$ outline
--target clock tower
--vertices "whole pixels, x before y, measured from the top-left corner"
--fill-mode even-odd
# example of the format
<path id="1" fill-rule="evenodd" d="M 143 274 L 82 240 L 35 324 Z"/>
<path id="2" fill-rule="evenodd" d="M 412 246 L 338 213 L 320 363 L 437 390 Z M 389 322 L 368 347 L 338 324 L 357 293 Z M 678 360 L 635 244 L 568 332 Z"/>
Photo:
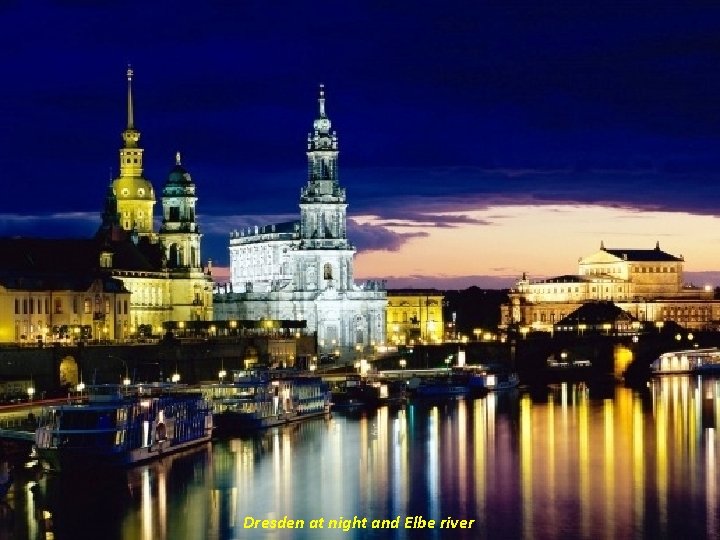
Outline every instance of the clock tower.
<path id="1" fill-rule="evenodd" d="M 153 237 L 153 207 L 155 203 L 155 197 L 152 185 L 148 180 L 143 177 L 143 149 L 139 147 L 140 132 L 135 128 L 134 123 L 132 88 L 133 70 L 128 66 L 127 75 L 127 126 L 122 135 L 124 144 L 120 151 L 120 176 L 113 181 L 112 187 L 117 201 L 117 210 L 121 227 L 127 231 L 134 231 L 140 236 Z"/>

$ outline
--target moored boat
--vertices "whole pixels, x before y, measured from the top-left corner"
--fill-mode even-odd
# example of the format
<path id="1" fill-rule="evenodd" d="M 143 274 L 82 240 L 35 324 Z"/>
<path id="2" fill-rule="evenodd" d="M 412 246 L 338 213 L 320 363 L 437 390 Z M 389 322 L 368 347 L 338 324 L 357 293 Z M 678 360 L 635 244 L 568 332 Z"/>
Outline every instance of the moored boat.
<path id="1" fill-rule="evenodd" d="M 209 404 L 200 393 L 177 385 L 152 384 L 131 386 L 109 385 L 88 386 L 88 401 L 46 407 L 40 416 L 35 435 L 35 444 L 38 458 L 53 470 L 74 469 L 88 469 L 100 465 L 126 466 L 154 459 L 210 441 L 213 428 L 212 413 Z"/>
<path id="2" fill-rule="evenodd" d="M 406 382 L 401 380 L 385 380 L 353 374 L 326 378 L 331 390 L 333 408 L 339 410 L 355 411 L 361 409 L 368 409 L 386 405 L 403 404 L 406 400 Z"/>
<path id="3" fill-rule="evenodd" d="M 410 392 L 415 396 L 420 397 L 448 397 L 464 395 L 470 392 L 469 378 L 464 374 L 449 372 L 445 375 L 440 374 L 432 377 L 426 377 L 418 380 L 417 378 L 410 379 L 408 387 Z"/>
<path id="4" fill-rule="evenodd" d="M 455 369 L 458 374 L 462 373 L 467 379 L 469 388 L 472 393 L 480 393 L 510 390 L 518 387 L 519 383 L 519 377 L 516 373 L 501 365 L 467 365 Z"/>
<path id="5" fill-rule="evenodd" d="M 231 381 L 201 385 L 201 390 L 212 406 L 214 422 L 218 433 L 233 433 L 261 429 L 302 420 L 307 418 L 329 414 L 331 405 L 328 387 L 319 377 L 281 371 L 239 371 L 232 371 Z"/>
<path id="6" fill-rule="evenodd" d="M 717 348 L 707 348 L 705 349 L 694 349 L 684 350 L 662 353 L 651 365 L 651 372 L 656 375 L 669 374 L 696 373 L 720 373 L 720 350 Z"/>

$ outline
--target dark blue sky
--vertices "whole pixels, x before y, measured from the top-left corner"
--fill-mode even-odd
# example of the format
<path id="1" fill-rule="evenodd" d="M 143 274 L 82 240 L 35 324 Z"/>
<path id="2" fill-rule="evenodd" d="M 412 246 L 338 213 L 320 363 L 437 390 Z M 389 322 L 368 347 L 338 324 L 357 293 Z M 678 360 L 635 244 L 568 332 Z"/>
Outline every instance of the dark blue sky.
<path id="1" fill-rule="evenodd" d="M 0 234 L 92 234 L 97 224 L 109 177 L 117 174 L 121 131 L 125 122 L 125 68 L 131 62 L 135 71 L 135 116 L 145 154 L 146 175 L 160 191 L 178 149 L 197 184 L 201 224 L 206 232 L 203 255 L 227 263 L 227 232 L 233 227 L 296 215 L 300 187 L 305 181 L 305 139 L 316 113 L 317 84 L 326 83 L 328 112 L 340 139 L 341 182 L 349 189 L 349 215 L 374 213 L 387 219 L 410 220 L 419 211 L 472 208 L 493 203 L 588 202 L 717 214 L 720 171 L 720 6 L 625 2 L 603 3 L 359 1 L 278 3 L 239 1 L 14 1 L 0 2 L 0 120 L 0 175 L 4 192 L 0 200 Z M 356 226 L 350 228 L 359 249 L 397 249 L 404 239 L 387 229 Z M 461 226 L 457 219 L 435 216 L 438 226 Z"/>

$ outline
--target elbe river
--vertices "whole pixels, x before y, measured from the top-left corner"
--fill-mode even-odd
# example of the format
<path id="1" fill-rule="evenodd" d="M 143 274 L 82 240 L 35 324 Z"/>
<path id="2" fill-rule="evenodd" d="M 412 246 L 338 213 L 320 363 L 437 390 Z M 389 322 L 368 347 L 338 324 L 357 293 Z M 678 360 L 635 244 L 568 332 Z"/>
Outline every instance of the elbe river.
<path id="1" fill-rule="evenodd" d="M 253 436 L 215 441 L 196 450 L 123 472 L 70 477 L 30 471 L 19 474 L 0 511 L 0 538 L 67 539 L 85 538 L 159 540 L 241 539 L 480 538 L 517 539 L 574 538 L 720 538 L 718 427 L 720 415 L 720 381 L 692 376 L 668 376 L 654 379 L 640 389 L 565 383 L 479 397 L 442 400 L 414 400 L 404 407 L 385 407 L 353 415 L 340 414 L 266 431 Z"/>

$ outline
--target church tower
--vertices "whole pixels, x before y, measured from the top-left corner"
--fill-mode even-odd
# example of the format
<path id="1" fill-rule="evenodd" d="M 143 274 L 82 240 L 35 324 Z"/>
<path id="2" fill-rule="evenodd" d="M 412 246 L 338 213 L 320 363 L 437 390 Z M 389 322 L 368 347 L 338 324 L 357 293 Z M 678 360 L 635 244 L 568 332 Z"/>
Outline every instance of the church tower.
<path id="1" fill-rule="evenodd" d="M 163 218 L 160 233 L 160 240 L 164 250 L 168 268 L 173 269 L 192 269 L 199 270 L 201 266 L 200 243 L 201 234 L 199 232 L 196 220 L 195 209 L 197 198 L 195 192 L 195 185 L 190 175 L 182 165 L 179 151 L 176 155 L 176 164 L 170 173 L 162 193 Z"/>
<path id="2" fill-rule="evenodd" d="M 121 227 L 127 231 L 134 231 L 140 236 L 153 237 L 153 207 L 155 203 L 155 196 L 151 183 L 142 176 L 143 170 L 143 149 L 138 146 L 140 133 L 134 126 L 132 87 L 133 70 L 129 67 L 127 71 L 127 126 L 122 135 L 124 144 L 120 151 L 120 176 L 114 180 L 112 187 L 117 201 L 117 209 Z"/>
<path id="3" fill-rule="evenodd" d="M 301 189 L 300 208 L 301 212 L 299 256 L 300 267 L 295 287 L 301 290 L 335 289 L 339 291 L 354 289 L 352 272 L 354 248 L 348 240 L 346 232 L 346 213 L 347 205 L 345 188 L 339 186 L 338 171 L 338 140 L 336 132 L 331 130 L 331 122 L 326 113 L 324 85 L 320 85 L 318 117 L 313 121 L 313 132 L 309 134 L 307 143 L 308 173 L 307 185 Z"/>
<path id="4" fill-rule="evenodd" d="M 346 249 L 350 248 L 346 234 L 346 210 L 347 206 L 345 189 L 338 185 L 338 139 L 335 131 L 330 132 L 331 122 L 325 111 L 325 100 L 324 87 L 320 84 L 319 107 L 319 117 L 313 122 L 313 132 L 308 135 L 307 151 L 308 163 L 308 183 L 301 191 L 301 236 L 304 248 L 323 248 Z"/>
<path id="5" fill-rule="evenodd" d="M 204 271 L 201 261 L 201 236 L 196 219 L 196 188 L 191 176 L 182 165 L 179 151 L 175 160 L 175 165 L 171 170 L 162 192 L 162 223 L 158 236 L 169 276 L 169 291 L 173 308 L 172 319 L 180 321 L 199 320 L 213 320 L 212 290 L 212 278 L 209 272 Z"/>

